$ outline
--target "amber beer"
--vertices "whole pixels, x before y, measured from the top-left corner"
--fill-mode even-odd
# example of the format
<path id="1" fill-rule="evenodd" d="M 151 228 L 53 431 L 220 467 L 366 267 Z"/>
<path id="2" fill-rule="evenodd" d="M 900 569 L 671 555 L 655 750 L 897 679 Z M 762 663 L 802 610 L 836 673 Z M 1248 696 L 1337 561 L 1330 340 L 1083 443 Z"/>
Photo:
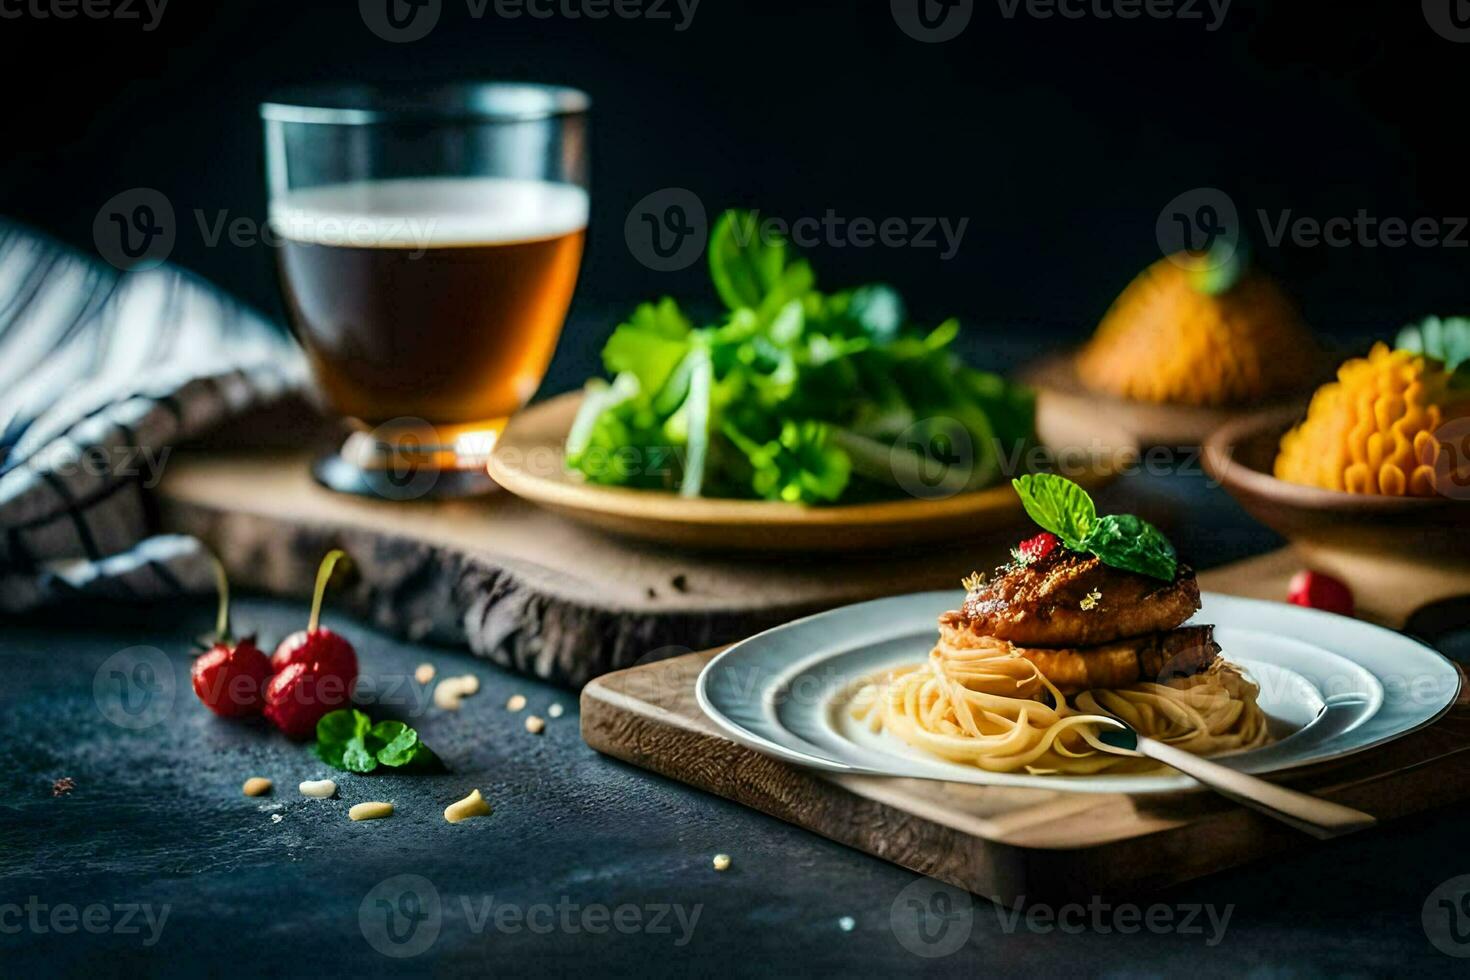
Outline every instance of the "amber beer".
<path id="1" fill-rule="evenodd" d="M 521 407 L 535 393 L 551 359 L 574 289 L 585 239 L 587 195 L 580 187 L 541 181 L 486 177 L 384 180 L 296 190 L 271 204 L 271 224 L 279 241 L 278 264 L 290 317 L 329 403 L 341 413 L 371 425 L 409 417 L 445 425 L 500 422 Z"/>

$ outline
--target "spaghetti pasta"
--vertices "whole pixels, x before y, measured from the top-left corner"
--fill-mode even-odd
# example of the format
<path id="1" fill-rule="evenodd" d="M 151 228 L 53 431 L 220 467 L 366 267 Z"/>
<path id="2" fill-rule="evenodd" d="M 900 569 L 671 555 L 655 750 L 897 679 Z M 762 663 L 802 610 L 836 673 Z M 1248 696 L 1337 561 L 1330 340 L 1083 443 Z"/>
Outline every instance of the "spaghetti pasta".
<path id="1" fill-rule="evenodd" d="M 948 760 L 995 772 L 1064 773 L 1135 772 L 1158 767 L 1135 752 L 1104 743 L 1098 733 L 1114 727 L 1105 716 L 1116 715 L 1142 734 L 1201 756 L 1256 747 L 1271 740 L 1264 715 L 1256 701 L 1258 689 L 1233 666 L 1219 659 L 1204 673 L 1158 683 L 1142 682 L 1115 689 L 1083 691 L 1070 702 L 1033 662 L 1002 647 L 959 648 L 940 640 L 925 663 L 899 668 L 862 686 L 848 707 L 851 715 L 874 731 L 885 730 L 908 744 Z"/>

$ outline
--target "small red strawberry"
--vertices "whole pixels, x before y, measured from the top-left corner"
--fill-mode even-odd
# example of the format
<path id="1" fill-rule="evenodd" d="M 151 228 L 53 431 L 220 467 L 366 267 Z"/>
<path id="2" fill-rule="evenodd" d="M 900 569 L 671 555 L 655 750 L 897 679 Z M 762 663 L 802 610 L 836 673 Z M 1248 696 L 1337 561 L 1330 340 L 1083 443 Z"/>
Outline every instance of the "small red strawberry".
<path id="1" fill-rule="evenodd" d="M 196 659 L 191 669 L 192 686 L 196 694 L 209 710 L 222 717 L 244 717 L 261 712 L 263 691 L 271 676 L 271 665 L 265 655 L 256 645 L 253 636 L 234 642 L 230 634 L 228 582 L 222 565 L 216 559 L 214 563 L 220 599 L 215 639 L 209 650 Z"/>
<path id="2" fill-rule="evenodd" d="M 1293 604 L 1335 613 L 1346 616 L 1353 616 L 1355 611 L 1354 597 L 1350 588 L 1344 582 L 1323 573 L 1308 569 L 1299 572 L 1291 579 L 1288 591 L 1288 601 Z"/>
<path id="3" fill-rule="evenodd" d="M 1044 531 L 1034 537 L 1021 542 L 1012 552 L 1013 558 L 1022 565 L 1029 565 L 1048 556 L 1060 546 L 1060 540 L 1053 533 Z"/>
<path id="4" fill-rule="evenodd" d="M 304 739 L 312 736 L 320 719 L 327 714 L 349 703 L 350 684 L 334 674 L 323 672 L 318 665 L 297 662 L 289 665 L 273 677 L 265 688 L 263 714 L 279 729 L 291 739 Z"/>

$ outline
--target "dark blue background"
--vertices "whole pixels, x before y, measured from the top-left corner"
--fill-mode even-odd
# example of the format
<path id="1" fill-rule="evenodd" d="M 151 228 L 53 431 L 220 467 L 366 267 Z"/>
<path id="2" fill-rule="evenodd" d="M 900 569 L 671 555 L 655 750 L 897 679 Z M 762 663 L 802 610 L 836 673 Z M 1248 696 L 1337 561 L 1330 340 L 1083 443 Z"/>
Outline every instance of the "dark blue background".
<path id="1" fill-rule="evenodd" d="M 1469 216 L 1462 93 L 1470 49 L 1437 36 L 1415 0 L 1344 3 L 1235 0 L 1218 32 L 1202 21 L 1005 18 L 998 0 L 977 0 L 968 30 L 949 44 L 921 44 L 898 30 L 886 0 L 703 0 L 685 32 L 669 21 L 471 18 L 466 0 L 446 0 L 437 29 L 417 43 L 388 44 L 366 28 L 354 0 L 306 5 L 296 0 L 172 0 L 152 33 L 134 21 L 0 19 L 0 80 L 7 95 L 0 209 L 90 249 L 92 219 L 109 196 L 135 186 L 159 187 L 174 203 L 181 225 L 174 258 L 269 311 L 279 307 L 267 249 L 206 246 L 191 216 L 194 209 L 260 219 L 265 205 L 257 102 L 283 83 L 331 80 L 533 79 L 579 85 L 595 98 L 594 217 L 571 352 L 595 345 L 632 301 L 661 293 L 708 295 L 703 268 L 658 274 L 637 263 L 622 240 L 627 209 L 651 191 L 674 185 L 695 190 L 711 211 L 741 203 L 786 216 L 970 218 L 960 253 L 948 263 L 926 249 L 821 249 L 817 268 L 834 285 L 886 278 L 903 288 L 924 320 L 959 314 L 973 330 L 1067 336 L 1089 329 L 1129 278 L 1159 255 L 1153 225 L 1167 201 L 1191 187 L 1220 186 L 1245 215 L 1351 217 L 1363 208 L 1376 219 Z M 1313 325 L 1328 333 L 1387 334 L 1411 318 L 1467 308 L 1466 249 L 1269 246 L 1258 240 L 1258 256 L 1294 290 Z"/>

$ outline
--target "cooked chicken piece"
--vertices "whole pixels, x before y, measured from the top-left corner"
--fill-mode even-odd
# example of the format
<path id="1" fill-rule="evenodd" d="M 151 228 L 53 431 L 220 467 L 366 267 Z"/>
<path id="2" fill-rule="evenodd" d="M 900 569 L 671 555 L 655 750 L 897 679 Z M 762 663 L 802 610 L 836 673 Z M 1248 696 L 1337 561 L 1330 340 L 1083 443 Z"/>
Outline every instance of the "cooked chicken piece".
<path id="1" fill-rule="evenodd" d="M 942 625 L 941 635 L 944 642 L 963 649 L 994 648 L 1017 654 L 1032 662 L 1065 696 L 1092 689 L 1114 689 L 1142 682 L 1159 682 L 1203 672 L 1211 666 L 1221 649 L 1213 640 L 1213 626 L 1194 626 L 1134 637 L 1084 649 L 1054 649 L 1022 647 L 1004 640 L 980 636 L 953 625 Z"/>
<path id="2" fill-rule="evenodd" d="M 1174 582 L 1164 582 L 1141 574 L 1110 568 L 1093 556 L 1059 549 L 1029 564 L 1007 566 L 969 592 L 961 610 L 941 617 L 941 625 L 968 630 L 977 636 L 989 636 L 1027 646 L 1070 647 L 1094 646 L 1122 638 L 1167 631 L 1181 624 L 1200 608 L 1199 588 L 1193 570 L 1181 564 Z"/>

